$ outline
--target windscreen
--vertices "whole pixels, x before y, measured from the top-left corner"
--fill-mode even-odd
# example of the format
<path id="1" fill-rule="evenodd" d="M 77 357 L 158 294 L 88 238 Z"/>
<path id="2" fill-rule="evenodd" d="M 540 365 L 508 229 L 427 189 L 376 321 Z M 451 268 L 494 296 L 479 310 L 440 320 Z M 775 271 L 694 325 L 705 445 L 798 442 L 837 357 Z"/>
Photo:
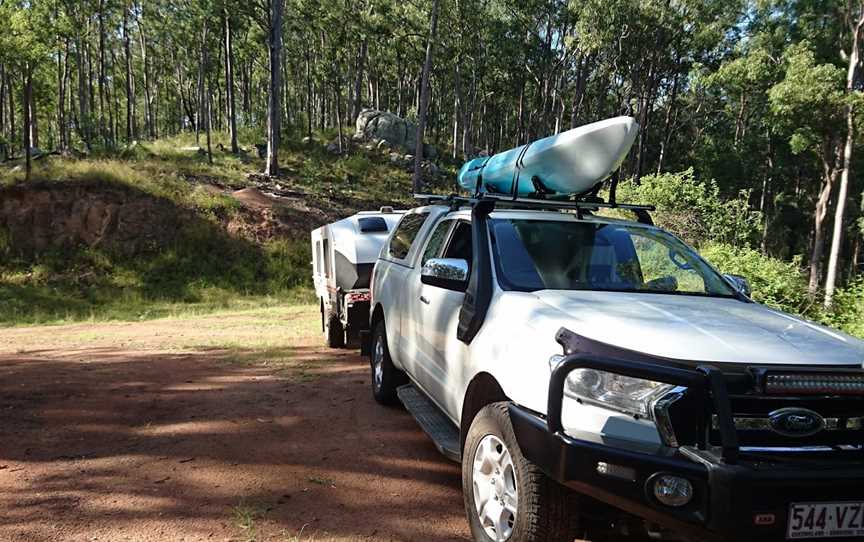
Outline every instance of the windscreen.
<path id="1" fill-rule="evenodd" d="M 735 293 L 728 284 L 689 247 L 673 236 L 658 229 L 617 224 L 540 220 L 496 219 L 490 222 L 498 280 L 505 290 L 533 291 L 543 289 L 621 291 L 733 297 Z"/>

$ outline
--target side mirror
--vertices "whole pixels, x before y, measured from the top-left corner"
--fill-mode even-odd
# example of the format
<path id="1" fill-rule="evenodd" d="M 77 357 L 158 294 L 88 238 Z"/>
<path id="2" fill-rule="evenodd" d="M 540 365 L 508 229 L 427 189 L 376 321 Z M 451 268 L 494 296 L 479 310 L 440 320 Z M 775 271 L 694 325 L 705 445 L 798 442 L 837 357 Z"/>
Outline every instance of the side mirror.
<path id="1" fill-rule="evenodd" d="M 467 261 L 463 259 L 441 258 L 435 258 L 427 261 L 421 271 L 421 282 L 428 285 L 456 291 L 460 291 L 464 292 L 467 288 L 469 272 L 469 267 Z"/>
<path id="2" fill-rule="evenodd" d="M 724 276 L 733 286 L 738 292 L 747 297 L 750 297 L 751 293 L 752 293 L 750 284 L 746 278 L 742 276 L 733 274 L 725 274 Z"/>

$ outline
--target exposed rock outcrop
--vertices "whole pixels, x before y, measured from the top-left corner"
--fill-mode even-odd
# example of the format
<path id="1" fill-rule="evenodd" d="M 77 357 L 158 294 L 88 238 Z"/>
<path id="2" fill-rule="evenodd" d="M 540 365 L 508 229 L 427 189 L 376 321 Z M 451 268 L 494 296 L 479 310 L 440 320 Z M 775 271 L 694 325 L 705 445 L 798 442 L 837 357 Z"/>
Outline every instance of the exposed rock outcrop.
<path id="1" fill-rule="evenodd" d="M 416 145 L 416 132 L 417 128 L 414 122 L 404 119 L 390 112 L 373 109 L 363 109 L 357 117 L 355 129 L 355 133 L 351 139 L 355 141 L 368 141 L 375 142 L 379 150 L 383 150 L 387 147 L 414 153 Z M 435 159 L 438 154 L 437 149 L 432 145 L 424 144 L 424 157 L 428 159 Z"/>

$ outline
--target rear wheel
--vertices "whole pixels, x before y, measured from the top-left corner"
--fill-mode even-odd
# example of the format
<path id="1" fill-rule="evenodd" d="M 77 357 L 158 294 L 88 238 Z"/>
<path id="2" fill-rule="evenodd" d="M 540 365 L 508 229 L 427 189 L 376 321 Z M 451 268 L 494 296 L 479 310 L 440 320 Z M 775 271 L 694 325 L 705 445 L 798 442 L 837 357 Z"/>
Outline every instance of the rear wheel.
<path id="1" fill-rule="evenodd" d="M 345 343 L 345 336 L 344 329 L 338 315 L 334 313 L 331 309 L 323 309 L 324 335 L 327 346 L 333 348 L 342 348 Z"/>
<path id="2" fill-rule="evenodd" d="M 462 463 L 463 496 L 467 515 L 474 540 L 486 542 L 531 542 L 572 540 L 579 535 L 577 495 L 545 476 L 538 467 L 523 456 L 514 435 L 506 401 L 484 406 L 473 420 L 466 439 Z"/>
<path id="3" fill-rule="evenodd" d="M 384 321 L 380 319 L 373 328 L 370 361 L 373 395 L 376 401 L 385 405 L 392 405 L 398 402 L 397 391 L 398 387 L 408 382 L 407 376 L 393 365 L 387 344 L 386 329 Z"/>

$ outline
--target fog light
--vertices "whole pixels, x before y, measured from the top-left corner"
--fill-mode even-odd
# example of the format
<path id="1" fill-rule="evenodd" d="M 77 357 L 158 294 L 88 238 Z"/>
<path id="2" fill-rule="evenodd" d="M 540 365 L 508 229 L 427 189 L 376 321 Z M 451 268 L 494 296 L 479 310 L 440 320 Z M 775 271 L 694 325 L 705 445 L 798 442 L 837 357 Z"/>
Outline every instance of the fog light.
<path id="1" fill-rule="evenodd" d="M 693 486 L 687 479 L 676 476 L 663 474 L 656 477 L 653 481 L 653 492 L 658 501 L 665 505 L 673 507 L 680 507 L 689 503 L 693 497 Z"/>

